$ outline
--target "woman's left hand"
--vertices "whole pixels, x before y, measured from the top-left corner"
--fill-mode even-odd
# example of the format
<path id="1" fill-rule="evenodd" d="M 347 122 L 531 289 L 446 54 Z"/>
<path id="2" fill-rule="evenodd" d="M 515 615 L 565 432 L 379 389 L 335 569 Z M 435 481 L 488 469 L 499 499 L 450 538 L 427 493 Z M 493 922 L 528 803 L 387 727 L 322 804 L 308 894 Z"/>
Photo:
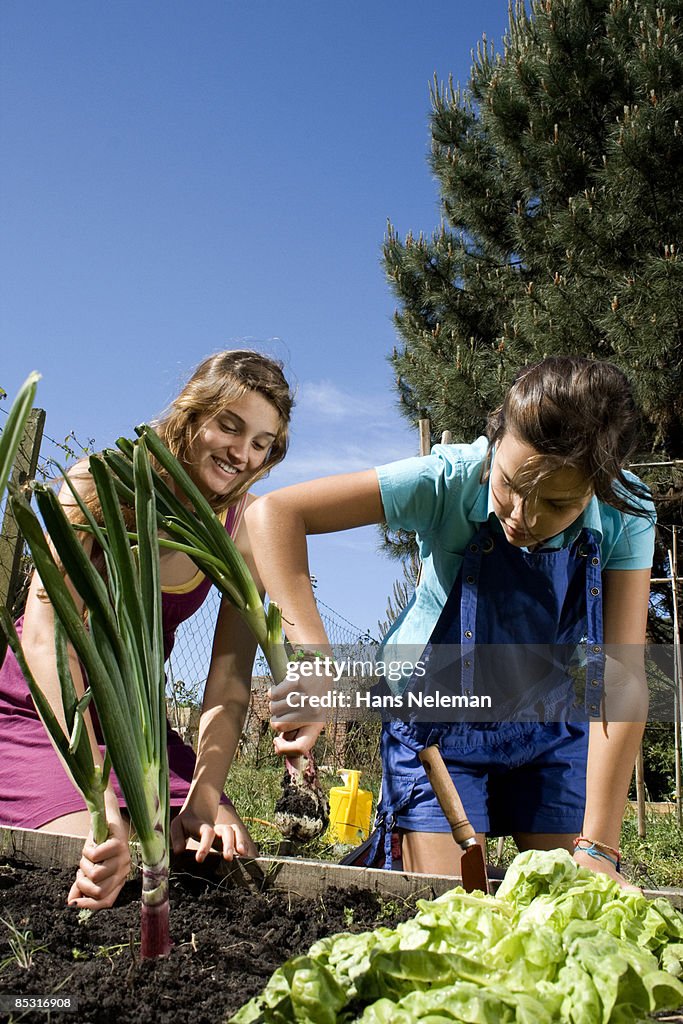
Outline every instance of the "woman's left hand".
<path id="1" fill-rule="evenodd" d="M 258 850 L 247 829 L 237 813 L 233 805 L 220 804 L 215 822 L 208 819 L 208 815 L 198 814 L 190 807 L 183 808 L 171 823 L 171 841 L 173 852 L 177 854 L 184 852 L 188 839 L 194 839 L 199 844 L 195 855 L 197 862 L 203 862 L 214 845 L 218 845 L 224 859 L 231 861 L 235 856 L 258 857 Z"/>
<path id="2" fill-rule="evenodd" d="M 638 887 L 633 885 L 622 875 L 617 871 L 615 866 L 610 862 L 601 857 L 595 857 L 590 855 L 587 850 L 577 849 L 574 852 L 574 859 L 580 867 L 586 868 L 600 874 L 604 874 L 617 883 L 624 889 L 631 892 L 641 893 L 643 891 Z"/>

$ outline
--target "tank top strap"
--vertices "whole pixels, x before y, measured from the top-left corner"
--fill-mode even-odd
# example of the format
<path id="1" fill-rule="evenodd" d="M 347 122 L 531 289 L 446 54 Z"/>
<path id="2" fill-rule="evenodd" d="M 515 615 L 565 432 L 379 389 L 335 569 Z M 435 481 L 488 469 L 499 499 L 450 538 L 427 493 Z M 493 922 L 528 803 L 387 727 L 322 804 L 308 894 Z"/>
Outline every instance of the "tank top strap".
<path id="1" fill-rule="evenodd" d="M 172 648 L 176 629 L 183 622 L 192 616 L 201 606 L 208 596 L 212 585 L 211 580 L 198 568 L 195 575 L 183 585 L 162 588 L 162 608 L 165 655 L 167 659 Z M 247 495 L 243 495 L 236 503 L 218 516 L 229 535 L 233 540 L 238 531 L 247 502 Z"/>

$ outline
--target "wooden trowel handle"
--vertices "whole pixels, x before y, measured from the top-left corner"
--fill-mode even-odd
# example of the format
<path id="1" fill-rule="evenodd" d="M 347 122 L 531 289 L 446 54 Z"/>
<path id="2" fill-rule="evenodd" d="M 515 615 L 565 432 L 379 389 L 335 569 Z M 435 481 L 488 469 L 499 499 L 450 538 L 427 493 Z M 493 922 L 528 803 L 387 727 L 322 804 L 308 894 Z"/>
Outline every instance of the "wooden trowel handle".
<path id="1" fill-rule="evenodd" d="M 467 817 L 460 798 L 454 783 L 450 776 L 442 757 L 438 745 L 431 745 L 423 750 L 418 754 L 428 776 L 434 792 L 451 828 L 453 836 L 457 843 L 462 846 L 472 840 L 476 840 L 476 834 Z"/>

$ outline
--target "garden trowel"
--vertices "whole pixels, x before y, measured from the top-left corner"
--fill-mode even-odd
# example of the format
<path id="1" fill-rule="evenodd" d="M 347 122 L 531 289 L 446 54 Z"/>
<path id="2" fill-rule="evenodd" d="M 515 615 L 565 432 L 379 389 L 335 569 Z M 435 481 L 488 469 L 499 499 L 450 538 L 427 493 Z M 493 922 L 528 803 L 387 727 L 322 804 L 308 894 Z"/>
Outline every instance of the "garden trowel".
<path id="1" fill-rule="evenodd" d="M 454 839 L 460 846 L 463 852 L 460 862 L 460 871 L 463 887 L 468 892 L 479 890 L 488 893 L 488 880 L 483 851 L 476 839 L 476 834 L 467 817 L 457 790 L 443 760 L 438 745 L 432 745 L 422 750 L 419 755 L 438 801 L 451 828 Z"/>

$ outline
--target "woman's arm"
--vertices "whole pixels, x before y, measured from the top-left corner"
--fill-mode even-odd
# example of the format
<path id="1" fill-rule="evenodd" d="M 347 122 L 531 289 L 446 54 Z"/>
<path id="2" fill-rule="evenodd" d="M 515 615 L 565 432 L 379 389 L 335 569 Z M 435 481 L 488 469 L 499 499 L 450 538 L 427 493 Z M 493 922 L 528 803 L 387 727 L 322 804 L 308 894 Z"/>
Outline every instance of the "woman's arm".
<path id="1" fill-rule="evenodd" d="M 377 476 L 374 469 L 362 472 L 324 478 L 282 489 L 257 499 L 245 512 L 255 562 L 270 598 L 281 607 L 286 635 L 293 645 L 307 649 L 329 648 L 329 641 L 317 607 L 311 584 L 306 535 L 334 532 L 382 522 L 384 515 Z M 287 755 L 307 754 L 313 746 L 323 726 L 319 721 L 296 728 L 282 721 L 275 721 L 271 724 L 278 734 L 274 743 L 276 753 Z M 290 684 L 282 684 L 272 692 L 273 700 L 282 699 Z"/>
<path id="2" fill-rule="evenodd" d="M 231 860 L 234 854 L 255 855 L 256 849 L 234 809 L 219 815 L 219 803 L 241 734 L 249 704 L 252 674 L 256 643 L 250 630 L 237 610 L 224 598 L 217 620 L 211 662 L 203 699 L 199 728 L 196 764 L 190 789 L 182 809 L 171 823 L 171 838 L 174 851 L 178 853 L 185 849 L 187 839 L 191 837 L 199 841 L 197 861 L 204 860 L 216 838 L 220 839 L 224 857 Z"/>
<path id="3" fill-rule="evenodd" d="M 316 605 L 311 584 L 306 541 L 306 535 L 341 531 L 384 521 L 384 515 L 377 476 L 374 469 L 362 472 L 324 478 L 282 489 L 258 498 L 245 512 L 255 562 L 268 594 L 282 609 L 286 632 L 291 643 L 304 647 L 326 645 L 328 641 Z"/>
<path id="4" fill-rule="evenodd" d="M 197 860 L 204 860 L 216 839 L 220 840 L 225 858 L 231 860 L 235 853 L 256 856 L 257 850 L 234 808 L 219 803 L 238 744 L 249 705 L 256 641 L 245 620 L 228 600 L 223 599 L 215 629 L 210 667 L 204 692 L 199 726 L 196 764 L 189 792 L 182 809 L 171 823 L 171 841 L 175 853 L 184 851 L 188 837 L 198 840 Z M 263 587 L 253 557 L 247 523 L 243 520 L 235 539 L 235 544 L 245 560 L 262 597 Z M 256 500 L 248 496 L 249 505 Z"/>
<path id="5" fill-rule="evenodd" d="M 618 850 L 623 817 L 634 764 L 647 718 L 648 698 L 644 656 L 644 650 L 650 586 L 650 569 L 639 570 L 607 570 L 603 575 L 603 593 L 604 637 L 606 658 L 604 711 L 602 721 L 592 721 L 590 726 L 586 804 L 583 829 L 583 835 Z M 605 872 L 625 884 L 608 862 L 577 851 L 577 858 L 582 865 Z"/>

